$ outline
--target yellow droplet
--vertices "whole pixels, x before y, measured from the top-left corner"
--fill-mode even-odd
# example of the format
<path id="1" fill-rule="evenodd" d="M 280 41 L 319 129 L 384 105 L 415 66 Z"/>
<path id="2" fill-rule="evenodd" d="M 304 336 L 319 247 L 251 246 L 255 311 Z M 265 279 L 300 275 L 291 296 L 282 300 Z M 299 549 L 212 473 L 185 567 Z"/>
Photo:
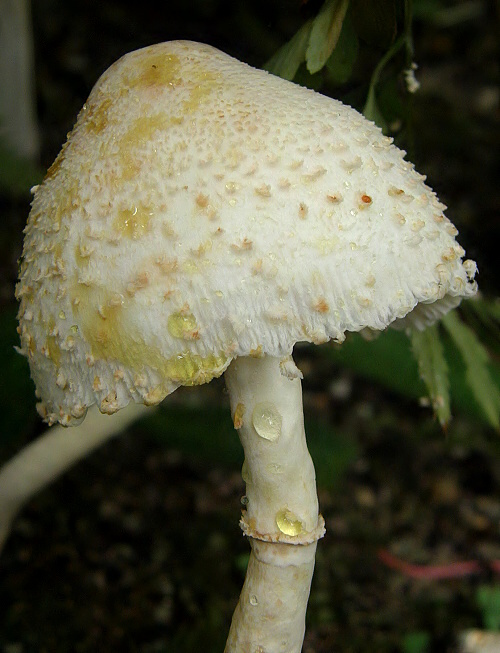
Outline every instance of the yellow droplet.
<path id="1" fill-rule="evenodd" d="M 198 337 L 197 323 L 195 318 L 191 313 L 177 312 L 171 314 L 168 319 L 167 327 L 170 334 L 174 337 L 186 340 L 192 340 Z"/>
<path id="2" fill-rule="evenodd" d="M 283 534 L 291 536 L 297 536 L 305 532 L 305 529 L 302 521 L 292 512 L 289 509 L 285 508 L 276 513 L 276 523 L 278 528 Z"/>
<path id="3" fill-rule="evenodd" d="M 165 361 L 163 367 L 166 377 L 172 380 L 186 386 L 200 385 L 209 382 L 212 378 L 220 376 L 224 370 L 227 357 L 222 353 L 218 356 L 211 354 L 205 357 L 187 352 L 186 352 Z"/>
<path id="4" fill-rule="evenodd" d="M 258 435 L 267 440 L 272 441 L 276 441 L 279 437 L 281 433 L 282 423 L 282 416 L 275 406 L 269 402 L 260 402 L 255 407 L 252 416 L 252 423 Z"/>

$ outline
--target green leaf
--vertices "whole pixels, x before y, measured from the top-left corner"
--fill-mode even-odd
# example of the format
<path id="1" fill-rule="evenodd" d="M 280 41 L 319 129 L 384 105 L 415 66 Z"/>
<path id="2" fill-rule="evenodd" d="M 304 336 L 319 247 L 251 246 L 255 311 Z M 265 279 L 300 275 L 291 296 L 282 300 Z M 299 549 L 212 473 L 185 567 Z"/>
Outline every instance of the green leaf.
<path id="1" fill-rule="evenodd" d="M 428 392 L 420 377 L 417 362 L 411 350 L 411 343 L 405 332 L 388 329 L 371 341 L 367 341 L 358 333 L 349 334 L 344 343 L 323 347 L 324 353 L 340 367 L 349 369 L 361 377 L 379 384 L 400 396 L 417 401 Z M 452 340 L 441 335 L 441 340 L 449 367 L 449 379 L 451 391 L 452 409 L 455 414 L 467 415 L 482 424 L 489 422 L 473 396 L 465 379 L 466 370 Z M 493 365 L 489 370 L 494 383 L 500 388 L 500 365 Z"/>
<path id="2" fill-rule="evenodd" d="M 347 14 L 336 46 L 326 64 L 327 69 L 330 81 L 334 84 L 338 85 L 343 84 L 348 81 L 351 76 L 353 67 L 357 57 L 359 48 L 359 42 L 350 18 L 350 14 Z"/>
<path id="3" fill-rule="evenodd" d="M 317 72 L 323 68 L 336 46 L 341 32 L 343 23 L 349 4 L 349 0 L 327 0 L 313 22 L 308 45 L 305 56 L 308 70 L 313 74 Z"/>
<path id="4" fill-rule="evenodd" d="M 500 389 L 495 383 L 488 368 L 489 358 L 488 352 L 478 339 L 474 331 L 460 320 L 456 312 L 452 311 L 443 318 L 442 322 L 459 351 L 466 366 L 466 380 L 477 402 L 491 425 L 497 429 L 500 429 Z"/>
<path id="5" fill-rule="evenodd" d="M 394 57 L 399 50 L 407 44 L 407 36 L 404 34 L 397 39 L 379 61 L 373 72 L 370 83 L 367 99 L 363 109 L 363 113 L 367 119 L 372 120 L 386 133 L 388 130 L 388 126 L 384 117 L 379 108 L 376 96 L 376 89 L 383 71 L 388 62 Z"/>
<path id="6" fill-rule="evenodd" d="M 363 109 L 363 115 L 369 120 L 373 121 L 377 126 L 381 128 L 386 135 L 389 130 L 389 126 L 379 107 L 377 100 L 374 86 L 371 85 L 364 108 Z"/>
<path id="7" fill-rule="evenodd" d="M 442 426 L 447 424 L 451 417 L 448 369 L 437 325 L 433 325 L 425 330 L 413 332 L 411 336 L 412 349 L 418 363 L 420 375 L 426 386 L 429 393 L 434 411 Z"/>
<path id="8" fill-rule="evenodd" d="M 295 77 L 300 65 L 304 62 L 313 23 L 312 19 L 306 22 L 296 33 L 293 37 L 278 50 L 264 66 L 264 69 L 278 76 L 290 81 Z"/>

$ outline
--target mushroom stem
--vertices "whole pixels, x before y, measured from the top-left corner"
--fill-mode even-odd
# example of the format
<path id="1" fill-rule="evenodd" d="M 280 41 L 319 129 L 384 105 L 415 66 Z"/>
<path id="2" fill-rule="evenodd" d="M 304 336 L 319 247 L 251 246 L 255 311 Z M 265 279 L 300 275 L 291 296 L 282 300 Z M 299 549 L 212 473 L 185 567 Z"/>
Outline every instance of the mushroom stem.
<path id="1" fill-rule="evenodd" d="M 300 374 L 291 361 L 286 366 L 277 358 L 268 356 L 261 358 L 237 358 L 226 371 L 226 382 L 230 396 L 234 425 L 238 430 L 245 454 L 245 461 L 242 472 L 246 485 L 245 507 L 241 521 L 242 530 L 250 538 L 251 552 L 244 586 L 234 614 L 225 653 L 300 653 L 304 637 L 306 609 L 313 572 L 317 540 L 324 534 L 324 521 L 319 515 L 314 468 L 307 448 L 304 430 Z"/>
<path id="2" fill-rule="evenodd" d="M 129 424 L 142 416 L 148 408 L 135 404 L 131 404 L 114 416 L 102 415 L 95 409 L 91 410 L 82 425 L 69 429 L 62 426 L 55 426 L 47 430 L 36 440 L 27 446 L 0 469 L 0 552 L 11 530 L 12 523 L 25 504 L 32 496 L 55 480 L 77 462 L 113 436 L 123 431 Z"/>

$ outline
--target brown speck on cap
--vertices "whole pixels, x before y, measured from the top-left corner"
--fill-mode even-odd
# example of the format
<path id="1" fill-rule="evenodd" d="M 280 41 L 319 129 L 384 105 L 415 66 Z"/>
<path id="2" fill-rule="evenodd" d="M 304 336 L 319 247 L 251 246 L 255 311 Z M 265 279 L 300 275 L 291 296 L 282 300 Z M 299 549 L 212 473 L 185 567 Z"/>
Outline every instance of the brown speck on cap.
<path id="1" fill-rule="evenodd" d="M 196 197 L 195 199 L 197 206 L 201 208 L 205 208 L 207 207 L 209 202 L 209 198 L 208 196 L 203 194 L 204 193 L 199 193 Z"/>
<path id="2" fill-rule="evenodd" d="M 316 300 L 313 305 L 314 310 L 320 313 L 326 313 L 329 311 L 329 307 L 327 303 L 324 298 L 319 298 L 321 299 Z"/>

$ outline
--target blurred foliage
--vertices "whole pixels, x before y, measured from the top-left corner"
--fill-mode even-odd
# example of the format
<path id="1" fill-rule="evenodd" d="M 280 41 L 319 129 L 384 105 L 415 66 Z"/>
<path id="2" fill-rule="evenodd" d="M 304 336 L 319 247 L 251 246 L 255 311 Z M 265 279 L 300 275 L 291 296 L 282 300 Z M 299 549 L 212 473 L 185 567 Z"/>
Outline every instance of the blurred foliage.
<path id="1" fill-rule="evenodd" d="M 211 407 L 200 406 L 195 410 L 190 406 L 173 406 L 166 402 L 161 409 L 145 420 L 144 429 L 153 437 L 159 440 L 170 448 L 179 450 L 191 460 L 209 461 L 232 469 L 243 464 L 243 453 L 239 439 L 225 407 Z M 343 473 L 359 455 L 358 445 L 353 439 L 336 433 L 332 427 L 325 422 L 306 413 L 305 419 L 308 438 L 308 447 L 315 462 L 316 473 L 318 484 L 322 487 L 331 489 L 338 483 Z"/>
<path id="2" fill-rule="evenodd" d="M 430 649 L 431 641 L 431 637 L 429 633 L 424 631 L 416 631 L 411 633 L 410 633 L 404 637 L 402 648 L 402 653 L 427 653 Z"/>
<path id="3" fill-rule="evenodd" d="M 476 596 L 477 603 L 482 615 L 483 626 L 490 631 L 500 631 L 500 584 L 494 585 L 482 585 L 477 589 Z"/>
<path id="4" fill-rule="evenodd" d="M 0 341 L 2 345 L 0 349 L 0 367 L 4 384 L 4 391 L 0 393 L 0 430 L 2 442 L 6 444 L 15 439 L 24 438 L 32 431 L 37 419 L 37 414 L 35 408 L 34 386 L 30 378 L 27 360 L 16 352 L 15 348 L 18 344 L 16 312 L 14 308 L 0 312 Z"/>
<path id="5" fill-rule="evenodd" d="M 45 173 L 41 168 L 27 159 L 20 157 L 0 141 L 0 192 L 13 197 L 23 196 L 27 195 L 31 187 L 41 182 Z"/>
<path id="6" fill-rule="evenodd" d="M 421 362 L 412 355 L 414 344 L 403 332 L 389 330 L 368 341 L 358 334 L 351 334 L 344 343 L 327 349 L 328 355 L 340 365 L 389 389 L 393 392 L 415 400 L 423 399 L 429 389 L 419 372 L 419 364 L 425 376 L 430 376 L 430 400 L 439 418 L 440 412 L 436 409 L 446 401 L 447 394 L 444 385 L 449 385 L 451 404 L 454 410 L 463 414 L 467 414 L 486 423 L 490 423 L 490 418 L 471 391 L 470 382 L 467 378 L 467 369 L 455 346 L 442 327 L 436 327 L 417 336 L 427 342 L 428 351 L 421 355 Z M 494 395 L 500 386 L 500 367 L 489 362 L 486 366 L 481 365 L 481 371 L 487 370 L 488 383 L 493 386 Z M 431 365 L 436 365 L 436 369 L 428 373 L 426 368 Z M 475 334 L 470 337 L 477 344 L 477 338 Z M 448 367 L 448 374 L 444 371 Z"/>
<path id="7" fill-rule="evenodd" d="M 465 366 L 465 375 L 466 381 L 483 413 L 489 422 L 498 430 L 499 426 L 500 398 L 499 388 L 493 380 L 488 367 L 490 360 L 488 352 L 472 329 L 460 320 L 456 312 L 451 312 L 443 318 L 442 322 L 460 353 Z"/>

